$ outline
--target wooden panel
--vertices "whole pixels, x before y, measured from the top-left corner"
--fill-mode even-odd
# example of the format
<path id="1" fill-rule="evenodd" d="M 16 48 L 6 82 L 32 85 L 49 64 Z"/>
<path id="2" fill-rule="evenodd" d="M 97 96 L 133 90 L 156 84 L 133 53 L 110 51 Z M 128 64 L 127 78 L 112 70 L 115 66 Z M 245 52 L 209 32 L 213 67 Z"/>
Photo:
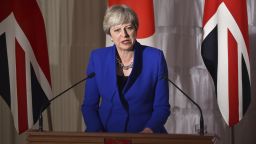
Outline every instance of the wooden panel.
<path id="1" fill-rule="evenodd" d="M 107 140 L 109 143 L 118 144 L 172 144 L 213 144 L 214 142 L 214 137 L 210 136 L 191 135 L 183 134 L 141 134 L 119 133 L 93 133 L 73 132 L 27 132 L 27 140 L 28 144 L 74 144 L 107 144 Z"/>

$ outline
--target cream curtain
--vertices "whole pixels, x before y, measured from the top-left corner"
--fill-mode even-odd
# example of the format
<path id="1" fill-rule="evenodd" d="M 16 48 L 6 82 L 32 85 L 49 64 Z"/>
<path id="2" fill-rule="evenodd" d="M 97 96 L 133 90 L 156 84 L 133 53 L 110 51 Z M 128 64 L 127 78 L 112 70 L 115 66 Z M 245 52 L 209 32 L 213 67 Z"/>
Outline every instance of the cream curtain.
<path id="1" fill-rule="evenodd" d="M 224 122 L 219 111 L 217 106 L 213 88 L 213 83 L 204 65 L 200 54 L 202 38 L 202 27 L 201 23 L 202 19 L 204 0 L 154 0 L 157 40 L 156 46 L 163 50 L 168 64 L 169 78 L 173 81 L 201 106 L 203 111 L 207 134 L 216 135 L 218 144 L 231 144 L 231 130 Z M 102 0 L 38 0 L 41 9 L 45 20 L 49 52 L 50 66 L 51 66 L 52 86 L 54 95 L 58 94 L 84 77 L 89 54 L 92 49 L 105 46 L 105 35 L 102 29 L 102 22 L 104 13 L 107 6 L 107 2 Z M 84 126 L 80 110 L 83 97 L 84 84 L 81 84 L 54 101 L 51 105 L 51 113 L 53 128 L 54 131 L 84 131 Z M 234 140 L 236 144 L 244 143 L 247 144 L 252 144 L 256 142 L 256 137 L 253 135 L 256 128 L 256 97 L 255 85 L 256 79 L 255 75 L 256 67 L 256 23 L 255 0 L 247 0 L 249 23 L 251 54 L 252 88 L 252 101 L 248 111 L 244 118 L 238 125 L 234 127 Z M 166 125 L 169 133 L 184 133 L 195 134 L 199 123 L 199 114 L 197 108 L 190 103 L 177 89 L 170 85 L 170 101 L 172 113 Z M 13 125 L 11 114 L 6 104 L 0 99 L 0 143 L 6 144 L 25 143 L 26 134 L 18 135 Z M 47 115 L 44 111 L 44 130 L 48 129 Z"/>

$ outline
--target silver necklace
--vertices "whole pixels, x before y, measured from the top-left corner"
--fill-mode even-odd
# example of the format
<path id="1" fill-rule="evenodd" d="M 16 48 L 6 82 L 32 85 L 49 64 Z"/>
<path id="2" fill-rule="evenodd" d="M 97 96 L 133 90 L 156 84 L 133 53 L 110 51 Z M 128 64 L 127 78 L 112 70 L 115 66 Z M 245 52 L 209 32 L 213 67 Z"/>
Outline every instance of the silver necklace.
<path id="1" fill-rule="evenodd" d="M 133 68 L 133 63 L 132 61 L 129 65 L 125 66 L 118 57 L 117 59 L 116 57 L 117 63 L 121 68 L 121 69 L 126 70 L 131 69 L 129 68 Z"/>

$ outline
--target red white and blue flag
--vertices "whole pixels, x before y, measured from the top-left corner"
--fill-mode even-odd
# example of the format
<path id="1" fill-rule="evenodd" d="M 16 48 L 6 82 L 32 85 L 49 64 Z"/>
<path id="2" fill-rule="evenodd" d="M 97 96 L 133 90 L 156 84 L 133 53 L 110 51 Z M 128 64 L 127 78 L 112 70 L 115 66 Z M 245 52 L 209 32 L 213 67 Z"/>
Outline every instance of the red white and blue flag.
<path id="1" fill-rule="evenodd" d="M 248 24 L 247 15 L 246 0 L 206 0 L 204 9 L 203 26 L 204 33 L 202 47 L 201 51 L 204 62 L 213 79 L 217 95 L 217 102 L 221 113 L 226 123 L 230 126 L 237 124 L 242 118 L 247 110 L 251 100 L 251 87 L 250 64 L 249 55 L 250 51 L 249 47 Z"/>
<path id="2" fill-rule="evenodd" d="M 40 113 L 52 97 L 51 84 L 47 46 L 45 27 L 42 15 L 40 9 L 36 0 L 0 0 L 0 94 L 11 110 L 14 121 L 14 124 L 18 132 L 21 133 L 32 127 L 35 122 L 37 122 Z"/>
<path id="3" fill-rule="evenodd" d="M 124 4 L 128 6 L 135 11 L 138 17 L 139 21 L 139 28 L 137 34 L 137 39 L 141 44 L 151 46 L 155 46 L 155 28 L 154 15 L 154 11 L 153 0 L 108 0 L 108 5 L 110 6 L 120 4 Z M 107 38 L 107 45 L 110 45 L 110 39 Z"/>

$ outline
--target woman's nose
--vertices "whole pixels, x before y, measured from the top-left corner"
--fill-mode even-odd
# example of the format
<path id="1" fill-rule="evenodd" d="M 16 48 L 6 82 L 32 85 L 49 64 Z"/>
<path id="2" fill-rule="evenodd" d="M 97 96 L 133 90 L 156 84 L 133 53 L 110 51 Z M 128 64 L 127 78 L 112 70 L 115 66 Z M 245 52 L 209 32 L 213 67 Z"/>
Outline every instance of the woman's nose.
<path id="1" fill-rule="evenodd" d="M 126 29 L 125 28 L 121 31 L 121 35 L 124 37 L 128 37 L 129 36 Z"/>

